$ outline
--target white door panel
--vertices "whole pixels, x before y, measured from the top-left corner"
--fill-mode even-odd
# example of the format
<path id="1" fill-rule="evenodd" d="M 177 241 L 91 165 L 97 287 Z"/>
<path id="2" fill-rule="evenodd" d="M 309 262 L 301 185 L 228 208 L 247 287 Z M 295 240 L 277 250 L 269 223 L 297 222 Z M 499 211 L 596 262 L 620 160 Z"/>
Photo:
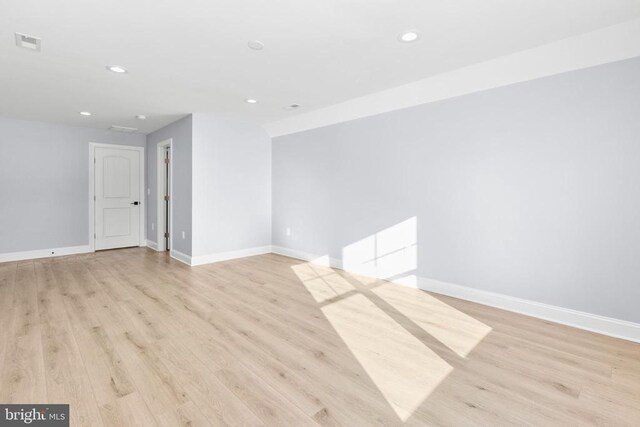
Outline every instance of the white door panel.
<path id="1" fill-rule="evenodd" d="M 111 155 L 103 157 L 103 174 L 110 179 L 103 180 L 103 187 L 104 191 L 103 196 L 106 198 L 126 198 L 131 196 L 131 164 L 130 159 L 122 156 L 116 156 Z"/>
<path id="2" fill-rule="evenodd" d="M 104 214 L 103 219 L 103 237 L 114 237 L 131 236 L 131 210 L 130 206 L 125 208 L 106 208 L 103 210 Z"/>
<path id="3" fill-rule="evenodd" d="M 95 183 L 95 250 L 135 246 L 140 245 L 140 222 L 141 208 L 139 152 L 135 150 L 116 148 L 107 148 L 95 147 Z"/>

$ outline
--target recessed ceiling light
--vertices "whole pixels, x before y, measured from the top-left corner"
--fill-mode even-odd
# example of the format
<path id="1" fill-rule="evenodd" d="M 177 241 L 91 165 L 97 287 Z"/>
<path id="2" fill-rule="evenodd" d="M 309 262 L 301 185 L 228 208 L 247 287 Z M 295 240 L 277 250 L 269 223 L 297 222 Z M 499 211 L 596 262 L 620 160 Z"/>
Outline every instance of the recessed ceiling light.
<path id="1" fill-rule="evenodd" d="M 409 30 L 411 31 L 406 31 L 402 33 L 397 37 L 400 42 L 409 43 L 417 41 L 420 37 L 420 33 L 418 31 L 414 30 Z"/>
<path id="2" fill-rule="evenodd" d="M 288 110 L 291 110 L 296 109 L 301 107 L 301 105 L 299 104 L 293 104 L 289 105 L 285 107 L 284 108 Z"/>
<path id="3" fill-rule="evenodd" d="M 110 66 L 105 67 L 110 71 L 114 72 L 115 73 L 127 73 L 127 70 L 124 68 L 120 66 L 114 65 Z"/>
<path id="4" fill-rule="evenodd" d="M 141 120 L 146 120 L 147 117 L 144 115 L 136 115 L 136 119 Z"/>
<path id="5" fill-rule="evenodd" d="M 252 40 L 248 42 L 248 47 L 253 50 L 261 50 L 264 48 L 264 44 L 258 40 Z"/>
<path id="6" fill-rule="evenodd" d="M 90 112 L 86 111 L 83 111 L 79 112 L 80 115 L 85 116 L 90 116 L 93 114 Z"/>
<path id="7" fill-rule="evenodd" d="M 256 104 L 258 101 L 255 99 L 249 98 L 245 100 L 247 103 L 252 104 Z"/>

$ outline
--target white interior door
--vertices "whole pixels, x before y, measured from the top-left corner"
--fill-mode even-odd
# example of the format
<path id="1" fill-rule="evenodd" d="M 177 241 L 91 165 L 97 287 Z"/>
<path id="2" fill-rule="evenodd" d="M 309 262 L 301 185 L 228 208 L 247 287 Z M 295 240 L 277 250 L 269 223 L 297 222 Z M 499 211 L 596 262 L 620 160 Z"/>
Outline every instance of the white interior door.
<path id="1" fill-rule="evenodd" d="M 140 173 L 140 152 L 134 149 L 95 147 L 94 183 L 95 205 L 95 250 L 140 246 L 140 218 L 141 214 Z"/>

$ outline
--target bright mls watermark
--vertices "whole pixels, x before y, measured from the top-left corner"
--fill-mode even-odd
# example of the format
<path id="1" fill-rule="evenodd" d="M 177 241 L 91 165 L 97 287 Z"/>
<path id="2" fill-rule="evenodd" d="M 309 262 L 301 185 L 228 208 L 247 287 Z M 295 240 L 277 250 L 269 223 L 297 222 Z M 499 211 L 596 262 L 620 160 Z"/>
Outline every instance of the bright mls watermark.
<path id="1" fill-rule="evenodd" d="M 69 427 L 69 404 L 0 404 L 0 427 L 8 426 L 24 426 Z"/>

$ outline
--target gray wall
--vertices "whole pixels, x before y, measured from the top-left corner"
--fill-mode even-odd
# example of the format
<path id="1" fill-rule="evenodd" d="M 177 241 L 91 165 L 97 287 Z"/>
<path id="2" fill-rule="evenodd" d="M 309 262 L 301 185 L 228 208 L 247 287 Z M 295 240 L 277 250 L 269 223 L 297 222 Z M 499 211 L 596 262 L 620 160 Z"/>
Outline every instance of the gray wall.
<path id="1" fill-rule="evenodd" d="M 273 244 L 340 259 L 344 247 L 415 216 L 417 222 L 417 266 L 410 274 L 640 323 L 640 77 L 640 58 L 578 71 L 277 138 L 273 142 Z"/>
<path id="2" fill-rule="evenodd" d="M 147 240 L 157 243 L 157 144 L 172 137 L 172 167 L 173 213 L 172 224 L 173 240 L 173 249 L 187 255 L 192 255 L 192 116 L 190 115 L 162 128 L 148 135 L 146 153 L 147 187 L 150 193 L 147 197 Z M 152 224 L 155 224 L 156 229 L 152 231 Z M 185 238 L 181 238 L 184 230 Z"/>
<path id="3" fill-rule="evenodd" d="M 157 143 L 172 138 L 173 142 L 173 249 L 191 256 L 207 255 L 271 245 L 271 140 L 262 128 L 253 124 L 202 113 L 194 113 L 147 136 L 147 180 L 150 194 L 147 198 L 147 239 L 156 242 L 157 231 L 151 231 L 151 224 L 157 224 L 157 173 L 156 157 Z M 180 236 L 185 230 L 185 240 Z"/>
<path id="4" fill-rule="evenodd" d="M 44 249 L 88 245 L 88 230 L 89 142 L 144 146 L 146 136 L 138 134 L 125 134 L 103 130 L 29 121 L 0 117 L 0 253 L 6 253 Z"/>
<path id="5" fill-rule="evenodd" d="M 207 255 L 271 245 L 271 139 L 262 128 L 251 123 L 207 114 L 193 114 L 193 225 L 194 229 L 193 256 Z"/>

